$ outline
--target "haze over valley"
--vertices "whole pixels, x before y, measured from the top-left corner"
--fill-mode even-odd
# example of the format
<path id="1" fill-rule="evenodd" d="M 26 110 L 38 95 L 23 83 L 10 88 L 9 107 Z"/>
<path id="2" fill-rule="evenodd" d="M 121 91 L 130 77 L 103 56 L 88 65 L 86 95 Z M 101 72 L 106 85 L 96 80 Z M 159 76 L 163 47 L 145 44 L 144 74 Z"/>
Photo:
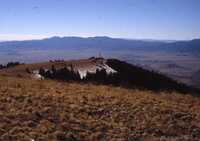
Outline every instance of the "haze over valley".
<path id="1" fill-rule="evenodd" d="M 86 38 L 76 37 L 54 37 L 41 40 L 13 41 L 0 42 L 0 63 L 3 64 L 13 61 L 18 61 L 24 63 L 29 63 L 61 59 L 69 60 L 70 59 L 77 59 L 88 58 L 92 56 L 100 56 L 107 58 L 117 58 L 139 66 L 141 66 L 147 69 L 156 71 L 167 75 L 174 79 L 187 84 L 199 87 L 199 80 L 200 60 L 200 39 L 198 39 L 187 41 L 173 41 L 145 40 L 135 40 L 115 38 L 105 37 L 90 37 Z"/>

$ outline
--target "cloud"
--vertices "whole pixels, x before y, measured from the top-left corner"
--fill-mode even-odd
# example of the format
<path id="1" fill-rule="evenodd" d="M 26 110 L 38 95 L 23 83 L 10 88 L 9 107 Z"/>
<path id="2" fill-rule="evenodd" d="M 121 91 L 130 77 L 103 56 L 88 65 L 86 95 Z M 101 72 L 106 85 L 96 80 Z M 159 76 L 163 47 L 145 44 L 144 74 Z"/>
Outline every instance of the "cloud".
<path id="1" fill-rule="evenodd" d="M 0 40 L 3 41 L 19 40 L 28 40 L 37 39 L 41 39 L 46 38 L 51 36 L 49 35 L 37 35 L 33 34 L 35 35 L 29 34 L 0 34 Z"/>

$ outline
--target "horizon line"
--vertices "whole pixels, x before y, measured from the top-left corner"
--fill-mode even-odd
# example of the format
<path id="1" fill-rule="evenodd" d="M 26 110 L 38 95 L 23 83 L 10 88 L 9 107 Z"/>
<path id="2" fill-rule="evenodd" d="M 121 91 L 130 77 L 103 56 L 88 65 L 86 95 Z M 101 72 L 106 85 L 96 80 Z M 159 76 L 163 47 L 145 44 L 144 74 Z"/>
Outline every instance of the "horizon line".
<path id="1" fill-rule="evenodd" d="M 188 41 L 196 39 L 200 39 L 199 38 L 183 39 L 166 39 L 162 38 L 164 39 L 148 38 L 136 38 L 116 37 L 103 35 L 89 36 L 78 36 L 74 35 L 76 36 L 59 35 L 44 35 L 42 36 L 40 35 L 36 37 L 35 35 L 26 35 L 28 36 L 23 36 L 26 38 L 7 39 L 0 39 L 0 42 L 5 42 L 20 41 L 26 41 L 37 40 L 41 40 L 53 38 L 57 37 L 60 38 L 70 37 L 85 38 L 92 38 L 103 37 L 117 39 L 132 40 L 142 40 L 146 41 L 144 40 L 149 41 Z M 1 34 L 0 37 L 2 36 Z"/>

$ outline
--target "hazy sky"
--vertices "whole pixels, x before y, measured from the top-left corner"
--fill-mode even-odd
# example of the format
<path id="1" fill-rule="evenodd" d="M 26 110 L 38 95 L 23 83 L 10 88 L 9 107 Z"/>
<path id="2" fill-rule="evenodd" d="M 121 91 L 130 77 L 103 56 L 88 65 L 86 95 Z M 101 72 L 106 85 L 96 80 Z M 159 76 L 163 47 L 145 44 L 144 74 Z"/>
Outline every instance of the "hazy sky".
<path id="1" fill-rule="evenodd" d="M 0 40 L 13 40 L 32 39 L 54 36 L 85 36 L 83 37 L 92 36 L 106 36 L 127 38 L 156 39 L 185 39 L 200 38 L 200 0 L 0 0 Z"/>

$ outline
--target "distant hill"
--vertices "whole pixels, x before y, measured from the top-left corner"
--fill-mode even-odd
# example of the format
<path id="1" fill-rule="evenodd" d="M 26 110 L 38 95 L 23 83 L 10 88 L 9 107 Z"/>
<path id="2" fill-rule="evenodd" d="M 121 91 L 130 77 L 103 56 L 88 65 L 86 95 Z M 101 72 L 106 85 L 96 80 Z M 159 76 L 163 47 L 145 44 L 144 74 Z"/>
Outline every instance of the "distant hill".
<path id="1" fill-rule="evenodd" d="M 182 93 L 186 93 L 199 94 L 200 90 L 196 89 L 197 88 L 190 87 L 182 83 L 179 83 L 172 79 L 162 74 L 157 73 L 153 71 L 150 71 L 134 65 L 115 59 L 91 58 L 89 59 L 85 59 L 69 61 L 53 61 L 44 63 L 30 64 L 24 64 L 6 68 L 0 70 L 0 75 L 14 76 L 27 77 L 34 77 L 35 73 L 30 73 L 36 71 L 46 79 L 54 79 L 68 81 L 88 82 L 92 82 L 96 84 L 110 84 L 116 86 L 120 86 L 130 88 L 145 89 L 159 91 L 165 90 L 166 91 L 177 91 Z M 117 73 L 107 73 L 108 69 L 115 71 Z M 86 73 L 84 78 L 81 77 L 81 73 Z M 108 66 L 106 69 L 106 65 Z M 28 73 L 27 71 L 28 68 Z"/>
<path id="2" fill-rule="evenodd" d="M 195 93 L 199 94 L 200 92 L 200 90 L 188 86 L 182 83 L 178 83 L 178 82 L 162 74 L 160 74 L 156 72 L 147 70 L 142 68 L 125 62 L 115 59 L 108 59 L 107 64 L 112 68 L 118 72 L 118 75 L 114 80 L 120 83 L 120 84 L 124 84 L 129 87 L 134 87 L 138 88 L 154 90 L 158 90 L 177 91 L 185 93 Z"/>
<path id="3" fill-rule="evenodd" d="M 199 70 L 193 74 L 192 77 L 192 82 L 195 84 L 193 85 L 199 88 L 200 88 L 200 70 Z"/>
<path id="4" fill-rule="evenodd" d="M 163 46 L 167 49 L 169 49 L 173 51 L 189 52 L 200 52 L 200 39 L 193 39 L 195 40 L 187 41 L 179 41 L 171 43 L 166 44 Z"/>
<path id="5" fill-rule="evenodd" d="M 117 49 L 126 49 L 157 50 L 163 50 L 163 49 L 167 51 L 179 51 L 196 52 L 200 52 L 200 39 L 198 39 L 187 41 L 172 41 L 174 42 L 151 40 L 134 40 L 115 38 L 113 38 L 101 36 L 99 37 L 90 37 L 86 38 L 78 37 L 56 37 L 48 38 L 41 40 L 36 40 L 18 41 L 14 41 L 0 42 L 0 49 L 6 49 L 10 48 L 14 49 L 15 48 L 19 49 L 36 48 L 34 49 L 41 48 L 45 48 L 43 49 L 50 48 L 60 48 L 58 49 L 65 48 L 77 48 L 75 49 L 82 48 L 100 48 L 108 50 Z"/>
<path id="6" fill-rule="evenodd" d="M 51 37 L 53 38 L 48 38 L 41 40 L 35 40 L 19 41 L 15 41 L 1 42 L 0 44 L 0 48 L 86 48 L 90 47 L 95 48 L 101 48 L 108 49 L 119 48 L 140 47 L 151 47 L 156 46 L 162 44 L 162 42 L 156 42 L 158 41 L 152 42 L 152 41 L 132 40 L 120 39 L 116 38 L 104 37 L 90 37 L 86 38 L 78 37 Z"/>

